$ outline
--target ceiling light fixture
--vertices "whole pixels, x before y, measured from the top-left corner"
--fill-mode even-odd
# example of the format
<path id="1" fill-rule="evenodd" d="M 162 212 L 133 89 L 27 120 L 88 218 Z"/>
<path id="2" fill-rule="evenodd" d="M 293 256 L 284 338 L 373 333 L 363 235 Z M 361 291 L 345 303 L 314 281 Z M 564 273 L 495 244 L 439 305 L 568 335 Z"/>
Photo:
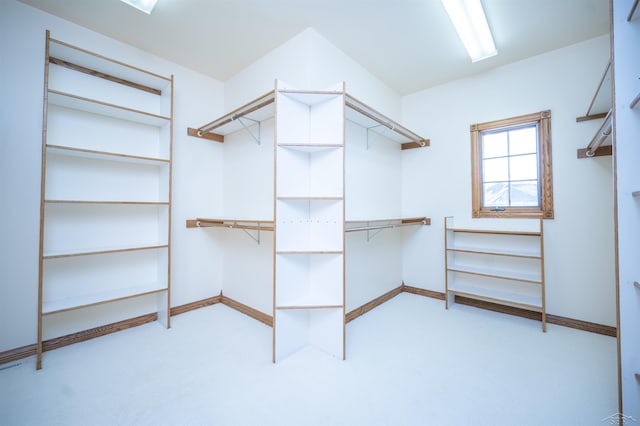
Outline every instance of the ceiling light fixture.
<path id="1" fill-rule="evenodd" d="M 480 0 L 441 0 L 441 1 L 451 20 L 472 61 L 476 62 L 497 55 L 497 50 L 495 46 L 489 26 Z"/>
<path id="2" fill-rule="evenodd" d="M 120 0 L 129 5 L 134 7 L 139 10 L 148 14 L 150 14 L 157 2 L 157 0 Z"/>

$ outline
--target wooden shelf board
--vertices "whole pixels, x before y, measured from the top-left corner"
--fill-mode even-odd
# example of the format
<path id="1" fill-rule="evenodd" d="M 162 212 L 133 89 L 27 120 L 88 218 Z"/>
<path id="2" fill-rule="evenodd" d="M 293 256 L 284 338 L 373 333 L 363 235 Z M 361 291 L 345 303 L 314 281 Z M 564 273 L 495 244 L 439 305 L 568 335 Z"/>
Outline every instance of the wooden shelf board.
<path id="1" fill-rule="evenodd" d="M 168 244 L 156 244 L 152 245 L 139 245 L 135 246 L 97 249 L 91 249 L 75 251 L 52 252 L 43 254 L 43 259 L 47 260 L 50 259 L 56 259 L 69 257 L 84 256 L 108 254 L 135 251 L 150 250 L 163 249 L 168 248 Z"/>
<path id="2" fill-rule="evenodd" d="M 513 257 L 526 258 L 537 259 L 541 259 L 540 253 L 533 253 L 521 251 L 502 250 L 492 249 L 487 249 L 471 247 L 448 247 L 447 250 L 450 251 L 465 253 L 469 253 L 500 256 Z"/>
<path id="3" fill-rule="evenodd" d="M 171 121 L 169 117 L 159 115 L 126 107 L 105 102 L 68 93 L 50 89 L 48 92 L 48 99 L 49 103 L 63 107 L 129 121 L 159 127 Z"/>
<path id="4" fill-rule="evenodd" d="M 288 250 L 290 251 L 282 250 L 276 250 L 276 255 L 307 255 L 311 254 L 311 255 L 315 254 L 326 255 L 338 255 L 343 254 L 343 251 L 332 251 L 310 250 Z"/>
<path id="5" fill-rule="evenodd" d="M 534 274 L 529 274 L 510 271 L 503 271 L 494 269 L 486 268 L 472 267 L 456 265 L 450 265 L 447 270 L 447 271 L 467 274 L 507 280 L 537 284 L 542 284 L 542 279 Z"/>
<path id="6" fill-rule="evenodd" d="M 116 79 L 120 79 L 160 91 L 164 89 L 170 84 L 171 78 L 167 76 L 163 76 L 144 69 L 133 66 L 89 51 L 56 39 L 50 37 L 49 51 L 49 55 L 62 60 L 109 76 Z"/>
<path id="7" fill-rule="evenodd" d="M 277 200 L 282 201 L 337 201 L 341 201 L 345 198 L 341 196 L 319 196 L 301 195 L 296 196 L 280 196 L 276 197 Z"/>
<path id="8" fill-rule="evenodd" d="M 343 91 L 313 91 L 305 90 L 283 89 L 279 89 L 278 93 L 283 95 L 291 99 L 306 105 L 311 106 L 345 95 Z"/>
<path id="9" fill-rule="evenodd" d="M 44 316 L 88 307 L 111 302 L 167 291 L 167 286 L 163 287 L 157 284 L 151 284 L 119 289 L 111 291 L 56 300 L 43 302 L 42 311 Z"/>
<path id="10" fill-rule="evenodd" d="M 64 146 L 47 144 L 47 153 L 51 154 L 92 159 L 140 164 L 163 166 L 170 164 L 170 160 L 160 158 L 139 156 L 113 152 L 93 150 Z"/>
<path id="11" fill-rule="evenodd" d="M 48 204 L 93 204 L 116 205 L 147 205 L 168 206 L 170 202 L 162 201 L 136 201 L 94 200 L 80 200 L 58 199 L 45 199 L 44 202 Z"/>
<path id="12" fill-rule="evenodd" d="M 345 307 L 342 305 L 284 305 L 280 306 L 276 306 L 276 310 L 305 310 L 326 309 L 342 309 Z"/>
<path id="13" fill-rule="evenodd" d="M 505 230 L 498 230 L 478 229 L 456 228 L 446 228 L 447 231 L 462 233 L 488 234 L 501 235 L 527 236 L 539 236 L 542 234 L 538 231 L 527 231 Z"/>
<path id="14" fill-rule="evenodd" d="M 542 301 L 541 297 L 536 297 L 499 291 L 494 291 L 483 289 L 461 287 L 449 286 L 448 291 L 457 295 L 469 297 L 497 303 L 502 303 L 525 308 L 542 310 Z"/>
<path id="15" fill-rule="evenodd" d="M 289 143 L 279 143 L 276 145 L 280 148 L 295 150 L 305 152 L 313 152 L 326 151 L 326 150 L 343 148 L 345 146 L 342 144 L 311 144 Z"/>

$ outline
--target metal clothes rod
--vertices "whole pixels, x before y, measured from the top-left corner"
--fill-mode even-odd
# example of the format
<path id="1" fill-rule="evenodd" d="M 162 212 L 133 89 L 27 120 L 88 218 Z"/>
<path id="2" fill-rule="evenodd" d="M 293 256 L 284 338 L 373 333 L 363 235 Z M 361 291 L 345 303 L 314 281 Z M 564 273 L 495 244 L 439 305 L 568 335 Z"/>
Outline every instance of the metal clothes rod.
<path id="1" fill-rule="evenodd" d="M 353 232 L 373 230 L 395 228 L 408 226 L 423 225 L 427 225 L 427 220 L 425 219 L 421 221 L 412 222 L 397 224 L 393 224 L 373 225 L 354 227 L 345 229 L 345 232 Z"/>
<path id="2" fill-rule="evenodd" d="M 387 128 L 416 143 L 422 147 L 426 146 L 425 139 L 409 130 L 370 107 L 356 98 L 348 94 L 345 94 L 346 100 L 345 102 L 346 106 Z"/>
<path id="3" fill-rule="evenodd" d="M 200 136 L 246 115 L 262 108 L 274 102 L 275 100 L 275 89 L 265 94 L 234 110 L 196 129 L 199 137 Z"/>
<path id="4" fill-rule="evenodd" d="M 593 106 L 594 106 L 597 97 L 600 91 L 611 66 L 611 60 L 609 60 L 602 75 L 597 88 L 592 99 L 587 111 L 586 116 L 587 117 L 591 116 Z"/>
<path id="5" fill-rule="evenodd" d="M 605 119 L 599 129 L 596 133 L 587 147 L 587 150 L 585 154 L 588 157 L 594 157 L 597 150 L 611 134 L 612 129 L 611 110 L 610 110 L 605 118 Z"/>
<path id="6" fill-rule="evenodd" d="M 234 229 L 256 230 L 261 231 L 274 231 L 273 222 L 267 221 L 229 221 L 210 219 L 196 219 L 195 222 L 196 227 L 221 227 Z M 260 225 L 260 223 L 270 223 L 271 226 Z M 256 223 L 259 225 L 247 225 L 243 223 Z"/>

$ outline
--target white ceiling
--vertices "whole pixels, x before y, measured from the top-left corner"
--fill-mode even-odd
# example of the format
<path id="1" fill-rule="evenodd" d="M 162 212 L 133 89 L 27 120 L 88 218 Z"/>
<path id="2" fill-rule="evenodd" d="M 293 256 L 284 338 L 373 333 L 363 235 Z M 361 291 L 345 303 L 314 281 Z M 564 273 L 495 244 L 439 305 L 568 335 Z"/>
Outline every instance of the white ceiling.
<path id="1" fill-rule="evenodd" d="M 609 0 L 482 0 L 498 51 L 498 56 L 476 63 L 471 63 L 439 0 L 160 0 L 151 15 L 147 15 L 117 0 L 20 0 L 25 3 L 208 75 L 223 81 L 308 27 L 312 27 L 344 52 L 402 95 L 476 73 L 607 33 L 609 29 Z"/>

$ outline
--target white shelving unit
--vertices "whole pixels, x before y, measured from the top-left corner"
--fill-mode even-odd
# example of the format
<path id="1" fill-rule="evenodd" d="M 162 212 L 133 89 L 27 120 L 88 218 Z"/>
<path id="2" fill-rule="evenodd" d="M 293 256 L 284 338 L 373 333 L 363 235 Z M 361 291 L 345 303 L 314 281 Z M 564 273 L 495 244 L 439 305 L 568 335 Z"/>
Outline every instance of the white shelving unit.
<path id="1" fill-rule="evenodd" d="M 640 252 L 640 206 L 638 194 L 640 194 L 640 171 L 637 166 L 637 161 L 640 156 L 640 57 L 637 50 L 640 43 L 640 6 L 638 0 L 613 0 L 612 39 L 613 43 L 614 119 L 614 170 L 616 206 L 617 273 L 619 373 L 619 411 L 627 418 L 640 418 L 640 334 L 637 329 L 640 324 L 640 288 L 637 284 L 640 279 L 640 264 L 637 257 Z"/>
<path id="2" fill-rule="evenodd" d="M 546 331 L 543 224 L 540 218 L 539 230 L 523 231 L 456 228 L 452 217 L 445 217 L 445 275 L 446 309 L 454 301 L 456 295 L 542 312 L 542 330 Z"/>
<path id="3" fill-rule="evenodd" d="M 94 306 L 142 296 L 157 295 L 158 320 L 169 328 L 170 290 L 169 266 L 170 260 L 171 181 L 173 106 L 173 76 L 166 77 L 146 71 L 50 37 L 48 31 L 46 38 L 42 168 L 37 368 L 41 368 L 47 317 Z"/>
<path id="4" fill-rule="evenodd" d="M 299 91 L 280 86 L 276 90 L 276 104 L 278 113 L 276 117 L 275 177 L 276 198 L 275 205 L 274 322 L 273 328 L 274 338 L 273 361 L 275 362 L 307 345 L 314 346 L 344 360 L 344 312 L 344 116 L 345 104 L 344 85 L 325 91 Z"/>
<path id="5" fill-rule="evenodd" d="M 273 205 L 274 218 L 196 218 L 185 221 L 188 228 L 218 227 L 243 230 L 259 244 L 261 231 L 274 232 L 273 266 L 273 362 L 279 360 L 307 345 L 315 346 L 339 358 L 345 358 L 345 232 L 365 231 L 372 236 L 383 229 L 430 224 L 429 218 L 367 218 L 346 222 L 345 217 L 345 122 L 349 121 L 383 137 L 376 139 L 398 144 L 401 150 L 428 147 L 430 142 L 345 92 L 344 82 L 327 90 L 298 90 L 278 81 L 274 89 L 223 115 L 197 128 L 187 128 L 188 135 L 222 143 L 235 138 L 230 135 L 245 131 L 243 138 L 260 144 L 264 135 L 264 123 L 275 118 L 274 170 L 275 190 Z"/>

